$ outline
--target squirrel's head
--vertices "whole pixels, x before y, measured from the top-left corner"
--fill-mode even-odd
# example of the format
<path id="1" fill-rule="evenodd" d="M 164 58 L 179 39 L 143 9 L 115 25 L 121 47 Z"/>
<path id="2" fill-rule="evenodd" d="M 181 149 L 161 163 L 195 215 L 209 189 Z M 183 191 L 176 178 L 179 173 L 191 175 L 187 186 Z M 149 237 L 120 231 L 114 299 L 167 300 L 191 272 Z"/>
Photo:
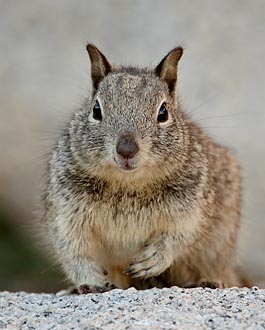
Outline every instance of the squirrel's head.
<path id="1" fill-rule="evenodd" d="M 179 108 L 177 100 L 177 66 L 183 52 L 182 48 L 178 47 L 174 49 L 165 56 L 155 69 L 141 69 L 130 67 L 115 67 L 111 65 L 103 54 L 94 46 L 89 44 L 87 49 L 91 62 L 91 71 L 93 86 L 92 99 L 87 100 L 81 111 L 75 114 L 70 126 L 71 150 L 75 159 L 81 167 L 91 175 L 115 182 L 132 185 L 160 179 L 169 175 L 172 171 L 176 171 L 186 158 L 189 141 L 184 116 Z"/>

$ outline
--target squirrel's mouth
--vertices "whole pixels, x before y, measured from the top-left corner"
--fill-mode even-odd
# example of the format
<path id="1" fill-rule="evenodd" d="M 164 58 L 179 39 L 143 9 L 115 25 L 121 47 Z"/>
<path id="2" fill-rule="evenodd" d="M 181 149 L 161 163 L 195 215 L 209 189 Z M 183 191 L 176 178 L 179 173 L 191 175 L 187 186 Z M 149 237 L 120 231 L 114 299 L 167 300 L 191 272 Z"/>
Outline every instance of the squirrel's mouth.
<path id="1" fill-rule="evenodd" d="M 115 162 L 120 170 L 127 172 L 132 172 L 136 170 L 137 168 L 137 163 L 135 157 L 133 158 L 115 157 Z"/>

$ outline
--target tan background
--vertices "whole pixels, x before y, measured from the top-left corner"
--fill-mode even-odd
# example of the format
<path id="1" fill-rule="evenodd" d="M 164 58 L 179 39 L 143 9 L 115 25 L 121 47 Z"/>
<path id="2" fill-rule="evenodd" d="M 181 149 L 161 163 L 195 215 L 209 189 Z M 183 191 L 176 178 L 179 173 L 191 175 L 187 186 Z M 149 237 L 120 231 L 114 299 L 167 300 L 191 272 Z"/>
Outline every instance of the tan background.
<path id="1" fill-rule="evenodd" d="M 186 48 L 180 65 L 179 86 L 183 107 L 189 111 L 194 110 L 194 118 L 219 141 L 231 147 L 240 159 L 244 181 L 244 205 L 243 216 L 245 223 L 242 233 L 240 255 L 245 268 L 257 282 L 265 278 L 265 218 L 265 145 L 265 64 L 265 4 L 263 0 L 187 1 L 115 0 L 111 1 L 39 0 L 19 0 L 7 1 L 1 0 L 0 5 L 0 196 L 0 208 L 4 219 L 23 235 L 27 235 L 33 217 L 34 199 L 39 193 L 39 184 L 43 166 L 47 158 L 46 154 L 57 135 L 58 130 L 64 123 L 90 89 L 89 62 L 84 46 L 87 41 L 93 42 L 115 63 L 143 65 L 155 65 L 173 46 L 181 44 Z M 31 289 L 38 290 L 38 283 L 30 286 L 14 274 L 14 278 L 5 281 L 4 276 L 0 277 L 0 288 Z M 9 260 L 19 252 L 15 248 L 11 257 L 6 257 L 12 248 L 7 238 L 4 252 L 0 253 L 0 258 Z M 2 237 L 7 237 L 3 232 Z"/>

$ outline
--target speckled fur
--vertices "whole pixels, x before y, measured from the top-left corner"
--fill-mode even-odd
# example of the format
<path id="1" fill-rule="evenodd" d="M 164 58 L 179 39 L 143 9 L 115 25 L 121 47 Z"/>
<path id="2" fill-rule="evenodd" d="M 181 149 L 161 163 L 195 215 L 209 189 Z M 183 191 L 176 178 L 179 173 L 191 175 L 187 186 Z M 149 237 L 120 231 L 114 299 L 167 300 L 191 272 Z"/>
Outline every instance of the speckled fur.
<path id="1" fill-rule="evenodd" d="M 140 289 L 156 286 L 160 287 L 176 285 L 186 287 L 203 285 L 203 283 L 216 283 L 218 287 L 242 286 L 237 270 L 236 247 L 240 218 L 241 187 L 239 170 L 237 162 L 228 150 L 212 141 L 181 109 L 176 99 L 177 68 L 173 69 L 175 49 L 170 53 L 162 65 L 165 70 L 159 74 L 157 70 L 112 67 L 98 50 L 89 44 L 88 49 L 92 62 L 92 76 L 94 84 L 93 97 L 86 100 L 82 108 L 75 112 L 68 126 L 61 136 L 50 158 L 44 202 L 45 208 L 44 221 L 46 233 L 67 276 L 78 287 L 85 284 L 92 287 L 99 287 L 106 291 L 114 286 L 124 289 L 133 286 Z M 118 137 L 128 132 L 135 137 L 140 149 L 135 159 L 136 170 L 131 172 L 122 171 L 115 161 L 115 148 Z M 165 99 L 171 119 L 168 123 L 161 125 L 156 120 L 157 107 Z M 91 122 L 89 118 L 96 98 L 100 99 L 104 114 L 102 122 Z M 171 86 L 166 79 L 167 75 L 171 81 Z"/>

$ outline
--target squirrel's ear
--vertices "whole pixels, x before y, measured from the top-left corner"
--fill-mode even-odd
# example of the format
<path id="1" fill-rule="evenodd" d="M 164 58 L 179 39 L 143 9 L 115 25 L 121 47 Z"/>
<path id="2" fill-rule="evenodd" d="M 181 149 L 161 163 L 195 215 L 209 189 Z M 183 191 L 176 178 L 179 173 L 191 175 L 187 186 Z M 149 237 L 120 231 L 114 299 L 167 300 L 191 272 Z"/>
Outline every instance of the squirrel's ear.
<path id="1" fill-rule="evenodd" d="M 91 74 L 93 85 L 94 91 L 97 90 L 98 86 L 100 82 L 108 73 L 112 71 L 112 68 L 110 64 L 104 55 L 100 52 L 98 48 L 91 44 L 87 44 L 86 48 L 90 57 L 91 63 Z"/>
<path id="2" fill-rule="evenodd" d="M 166 55 L 155 69 L 155 73 L 159 76 L 159 78 L 167 84 L 169 91 L 170 94 L 174 97 L 176 97 L 176 91 L 177 75 L 178 71 L 177 69 L 178 63 L 183 53 L 183 48 L 179 47 L 175 48 Z"/>

